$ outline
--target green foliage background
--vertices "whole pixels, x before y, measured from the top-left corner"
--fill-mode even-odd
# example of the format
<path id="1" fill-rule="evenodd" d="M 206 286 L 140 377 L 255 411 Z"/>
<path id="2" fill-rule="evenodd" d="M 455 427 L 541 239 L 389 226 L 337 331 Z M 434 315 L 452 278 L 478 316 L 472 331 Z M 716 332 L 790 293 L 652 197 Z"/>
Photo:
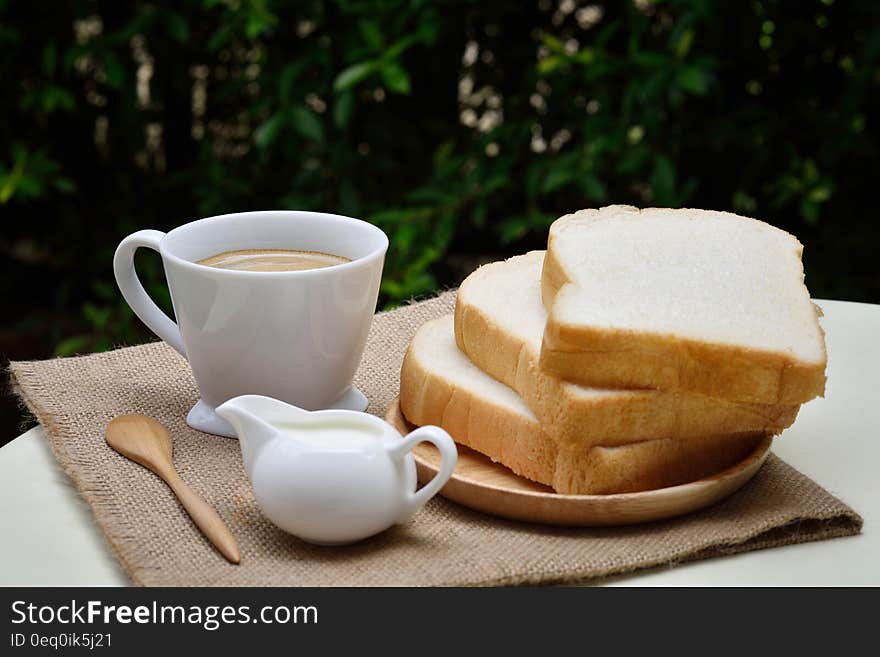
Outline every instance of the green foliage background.
<path id="1" fill-rule="evenodd" d="M 874 179 L 877 168 L 880 13 L 876 1 L 726 2 L 695 0 L 656 2 L 360 0 L 356 1 L 192 0 L 164 3 L 70 0 L 49 3 L 0 0 L 0 112 L 0 200 L 6 352 L 29 356 L 86 352 L 148 336 L 115 292 L 110 265 L 113 249 L 125 234 L 144 227 L 166 229 L 201 216 L 247 209 L 288 208 L 328 210 L 367 218 L 381 226 L 391 238 L 381 302 L 385 306 L 458 282 L 470 262 L 542 247 L 551 220 L 574 209 L 611 203 L 727 209 L 762 218 L 797 234 L 806 245 L 807 281 L 814 295 L 880 302 Z M 157 258 L 145 256 L 139 266 L 151 294 L 169 304 Z"/>

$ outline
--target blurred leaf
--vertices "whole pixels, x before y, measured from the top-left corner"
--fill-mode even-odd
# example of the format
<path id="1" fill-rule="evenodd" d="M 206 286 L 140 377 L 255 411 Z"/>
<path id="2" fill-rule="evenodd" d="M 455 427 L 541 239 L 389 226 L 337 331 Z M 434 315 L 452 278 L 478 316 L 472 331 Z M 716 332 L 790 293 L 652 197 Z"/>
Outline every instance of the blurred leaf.
<path id="1" fill-rule="evenodd" d="M 21 96 L 20 103 L 22 109 L 30 110 L 35 108 L 47 115 L 51 115 L 58 109 L 63 109 L 71 112 L 75 107 L 75 103 L 73 95 L 67 90 L 62 87 L 50 84 L 40 89 L 35 89 L 25 93 Z"/>
<path id="2" fill-rule="evenodd" d="M 732 206 L 735 211 L 747 214 L 753 213 L 757 207 L 757 204 L 754 198 L 743 190 L 736 190 L 733 195 L 732 200 Z"/>
<path id="3" fill-rule="evenodd" d="M 87 350 L 90 344 L 90 339 L 86 336 L 79 335 L 65 339 L 58 343 L 55 348 L 55 355 L 59 357 L 67 357 Z"/>
<path id="4" fill-rule="evenodd" d="M 828 200 L 831 196 L 831 189 L 826 186 L 821 186 L 812 189 L 807 196 L 808 200 L 814 203 L 822 203 Z"/>
<path id="5" fill-rule="evenodd" d="M 252 40 L 256 38 L 265 32 L 276 26 L 278 22 L 277 16 L 270 12 L 266 6 L 265 0 L 251 0 L 247 5 L 247 13 L 245 25 L 245 33 L 248 38 Z"/>
<path id="6" fill-rule="evenodd" d="M 0 204 L 6 204 L 13 196 L 17 187 L 18 179 L 17 177 L 7 174 L 0 177 Z"/>
<path id="7" fill-rule="evenodd" d="M 565 54 L 565 48 L 562 42 L 554 35 L 547 32 L 542 32 L 540 37 L 541 41 L 547 48 L 556 53 Z"/>
<path id="8" fill-rule="evenodd" d="M 384 65 L 381 71 L 383 81 L 386 87 L 390 92 L 400 94 L 407 95 L 411 92 L 410 79 L 408 74 L 398 62 L 391 62 Z"/>
<path id="9" fill-rule="evenodd" d="M 807 158 L 803 164 L 803 180 L 810 182 L 817 179 L 819 176 L 818 168 L 815 160 L 811 158 Z"/>
<path id="10" fill-rule="evenodd" d="M 115 286 L 108 281 L 101 279 L 93 281 L 92 287 L 97 296 L 107 301 L 116 301 L 118 296 Z"/>
<path id="11" fill-rule="evenodd" d="M 407 200 L 414 204 L 427 204 L 442 205 L 450 202 L 449 190 L 430 187 L 422 187 L 414 190 L 406 195 Z"/>
<path id="12" fill-rule="evenodd" d="M 708 90 L 708 80 L 701 69 L 694 67 L 687 66 L 680 69 L 677 74 L 677 81 L 682 88 L 691 93 L 697 95 L 704 95 Z"/>
<path id="13" fill-rule="evenodd" d="M 22 198 L 35 198 L 41 195 L 43 188 L 42 181 L 33 176 L 29 176 L 25 175 L 18 179 L 16 187 L 13 191 Z"/>
<path id="14" fill-rule="evenodd" d="M 537 196 L 541 186 L 544 174 L 543 170 L 537 166 L 533 165 L 526 171 L 525 182 L 525 189 L 527 198 L 532 199 Z"/>
<path id="15" fill-rule="evenodd" d="M 337 93 L 345 91 L 350 89 L 371 75 L 376 71 L 377 65 L 375 61 L 365 61 L 348 67 L 338 74 L 334 82 L 334 89 Z"/>
<path id="16" fill-rule="evenodd" d="M 83 315 L 92 326 L 99 331 L 105 328 L 113 310 L 108 307 L 100 307 L 87 303 L 83 308 Z"/>
<path id="17" fill-rule="evenodd" d="M 5 170 L 0 173 L 0 203 L 4 204 L 12 198 L 20 181 L 23 176 L 25 163 L 23 158 L 16 161 L 11 171 L 7 172 Z"/>
<path id="18" fill-rule="evenodd" d="M 555 191 L 571 182 L 574 176 L 574 172 L 567 168 L 557 168 L 550 171 L 550 172 L 543 181 L 541 185 L 541 191 L 544 195 Z"/>
<path id="19" fill-rule="evenodd" d="M 420 233 L 419 227 L 414 223 L 408 223 L 402 222 L 395 234 L 396 236 L 396 245 L 400 253 L 405 257 L 410 258 L 413 248 Z"/>
<path id="20" fill-rule="evenodd" d="M 575 54 L 572 59 L 582 65 L 590 65 L 596 58 L 596 53 L 593 49 L 589 48 L 584 48 Z"/>
<path id="21" fill-rule="evenodd" d="M 228 44 L 232 39 L 234 35 L 233 28 L 233 23 L 223 23 L 212 35 L 209 39 L 207 45 L 208 52 L 214 52 L 218 50 L 223 46 Z"/>
<path id="22" fill-rule="evenodd" d="M 689 52 L 693 43 L 695 33 L 691 28 L 683 32 L 676 45 L 675 51 L 678 58 L 684 58 Z"/>
<path id="23" fill-rule="evenodd" d="M 42 62 L 43 72 L 50 77 L 54 75 L 57 63 L 57 49 L 55 43 L 51 42 L 44 45 L 42 53 Z"/>
<path id="24" fill-rule="evenodd" d="M 595 39 L 595 47 L 603 50 L 620 29 L 621 25 L 619 20 L 612 20 L 606 24 L 600 29 L 598 34 Z"/>
<path id="25" fill-rule="evenodd" d="M 44 106 L 50 112 L 56 108 L 62 108 L 68 111 L 72 111 L 75 107 L 75 101 L 73 95 L 68 91 L 60 87 L 50 86 L 46 91 Z"/>
<path id="26" fill-rule="evenodd" d="M 389 210 L 383 210 L 370 213 L 370 221 L 376 225 L 390 227 L 398 225 L 411 216 L 411 210 L 406 210 L 393 209 Z"/>
<path id="27" fill-rule="evenodd" d="M 353 92 L 348 91 L 342 93 L 337 96 L 333 109 L 333 116 L 334 124 L 339 128 L 343 128 L 347 126 L 351 119 L 355 105 Z"/>
<path id="28" fill-rule="evenodd" d="M 115 89 L 121 88 L 125 80 L 125 69 L 117 57 L 111 53 L 107 53 L 104 58 L 105 75 L 106 83 L 111 87 Z"/>
<path id="29" fill-rule="evenodd" d="M 513 218 L 505 222 L 502 226 L 500 234 L 501 242 L 507 244 L 520 239 L 525 236 L 528 230 L 528 221 L 523 218 Z"/>
<path id="30" fill-rule="evenodd" d="M 364 20 L 359 23 L 359 28 L 364 39 L 367 44 L 372 50 L 377 51 L 381 49 L 384 43 L 381 32 L 376 22 L 371 20 Z"/>
<path id="31" fill-rule="evenodd" d="M 315 114 L 304 106 L 295 106 L 290 111 L 290 117 L 295 131 L 300 135 L 308 139 L 319 142 L 323 142 L 324 138 L 324 133 L 322 124 Z"/>
<path id="32" fill-rule="evenodd" d="M 450 159 L 453 153 L 456 144 L 451 140 L 447 140 L 440 144 L 435 151 L 433 155 L 433 163 L 436 168 L 438 168 L 447 163 Z"/>
<path id="33" fill-rule="evenodd" d="M 419 272 L 419 273 L 408 276 L 404 280 L 400 281 L 389 279 L 384 279 L 381 286 L 381 291 L 397 299 L 405 300 L 436 289 L 436 282 L 433 276 L 427 272 Z"/>
<path id="34" fill-rule="evenodd" d="M 539 60 L 537 64 L 537 71 L 541 74 L 550 74 L 559 68 L 565 63 L 565 59 L 559 56 L 551 56 Z"/>
<path id="35" fill-rule="evenodd" d="M 349 178 L 343 178 L 339 186 L 339 210 L 344 214 L 355 216 L 359 214 L 360 206 L 357 190 Z"/>
<path id="36" fill-rule="evenodd" d="M 396 60 L 408 49 L 417 42 L 417 37 L 414 35 L 408 35 L 397 41 L 384 52 L 383 59 L 386 61 L 391 61 Z"/>
<path id="37" fill-rule="evenodd" d="M 285 101 L 289 101 L 293 95 L 294 86 L 302 73 L 307 64 L 307 60 L 302 60 L 298 62 L 286 65 L 282 70 L 279 80 L 279 91 L 281 98 Z"/>
<path id="38" fill-rule="evenodd" d="M 632 55 L 632 60 L 639 65 L 646 68 L 663 68 L 669 65 L 670 61 L 669 55 L 665 53 L 646 51 L 644 52 L 637 52 Z"/>
<path id="39" fill-rule="evenodd" d="M 422 23 L 419 29 L 419 38 L 421 42 L 428 46 L 433 46 L 437 44 L 441 29 L 439 22 L 433 22 Z"/>
<path id="40" fill-rule="evenodd" d="M 172 10 L 165 12 L 165 27 L 168 34 L 171 38 L 179 43 L 184 43 L 188 41 L 190 37 L 190 31 L 185 19 L 178 13 Z"/>
<path id="41" fill-rule="evenodd" d="M 482 185 L 482 192 L 485 194 L 490 194 L 506 186 L 509 181 L 506 175 L 500 173 L 493 176 Z"/>
<path id="42" fill-rule="evenodd" d="M 285 122 L 284 114 L 276 113 L 254 131 L 254 140 L 256 144 L 260 149 L 264 149 L 271 145 L 276 139 Z"/>
<path id="43" fill-rule="evenodd" d="M 648 162 L 649 158 L 649 152 L 643 147 L 634 147 L 625 151 L 619 162 L 616 170 L 619 174 L 631 176 L 640 172 L 644 169 Z"/>
<path id="44" fill-rule="evenodd" d="M 654 194 L 654 202 L 659 206 L 664 207 L 675 206 L 675 189 L 676 175 L 675 166 L 669 158 L 663 155 L 658 155 L 655 159 L 655 166 L 650 181 L 652 190 Z"/>
<path id="45" fill-rule="evenodd" d="M 484 201 L 476 204 L 472 212 L 471 218 L 475 226 L 480 227 L 484 227 L 486 224 L 486 219 L 488 211 L 488 203 Z"/>
<path id="46" fill-rule="evenodd" d="M 819 206 L 817 203 L 810 201 L 807 197 L 801 200 L 799 206 L 800 212 L 806 222 L 811 225 L 816 225 L 819 221 Z"/>
<path id="47" fill-rule="evenodd" d="M 587 198 L 600 203 L 605 202 L 608 196 L 606 187 L 598 177 L 591 173 L 587 173 L 578 177 L 578 182 L 581 189 Z"/>
<path id="48" fill-rule="evenodd" d="M 75 192 L 77 188 L 76 184 L 70 179 L 65 177 L 58 177 L 53 180 L 53 185 L 57 191 L 67 194 Z"/>

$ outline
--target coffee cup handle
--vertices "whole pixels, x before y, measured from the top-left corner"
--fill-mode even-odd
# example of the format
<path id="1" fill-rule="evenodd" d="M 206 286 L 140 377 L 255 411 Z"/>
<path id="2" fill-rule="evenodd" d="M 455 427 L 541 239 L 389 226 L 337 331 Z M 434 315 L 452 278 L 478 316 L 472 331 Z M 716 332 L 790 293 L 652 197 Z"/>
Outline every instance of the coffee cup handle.
<path id="1" fill-rule="evenodd" d="M 147 247 L 159 252 L 159 243 L 166 233 L 156 230 L 142 230 L 125 237 L 117 248 L 114 256 L 113 265 L 116 282 L 125 300 L 142 322 L 158 336 L 182 355 L 186 356 L 182 338 L 178 325 L 162 311 L 148 295 L 137 275 L 134 264 L 134 254 L 139 247 Z"/>
<path id="2" fill-rule="evenodd" d="M 411 451 L 416 445 L 422 442 L 429 442 L 435 445 L 441 454 L 441 462 L 437 474 L 421 488 L 414 492 L 408 492 L 405 507 L 404 517 L 408 518 L 420 508 L 437 493 L 445 485 L 452 475 L 456 466 L 458 453 L 455 443 L 449 434 L 441 428 L 433 425 L 426 425 L 411 432 L 399 443 L 390 450 L 393 456 L 401 458 Z"/>

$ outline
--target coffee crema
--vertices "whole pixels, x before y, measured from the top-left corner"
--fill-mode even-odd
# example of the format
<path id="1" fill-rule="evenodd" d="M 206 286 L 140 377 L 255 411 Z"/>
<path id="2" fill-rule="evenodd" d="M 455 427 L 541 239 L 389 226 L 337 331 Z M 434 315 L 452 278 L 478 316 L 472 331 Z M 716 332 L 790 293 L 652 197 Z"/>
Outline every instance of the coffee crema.
<path id="1" fill-rule="evenodd" d="M 217 268 L 241 271 L 253 271 L 276 272 L 309 270 L 329 267 L 350 262 L 349 258 L 321 252 L 281 249 L 244 249 L 227 251 L 196 261 L 199 264 Z"/>

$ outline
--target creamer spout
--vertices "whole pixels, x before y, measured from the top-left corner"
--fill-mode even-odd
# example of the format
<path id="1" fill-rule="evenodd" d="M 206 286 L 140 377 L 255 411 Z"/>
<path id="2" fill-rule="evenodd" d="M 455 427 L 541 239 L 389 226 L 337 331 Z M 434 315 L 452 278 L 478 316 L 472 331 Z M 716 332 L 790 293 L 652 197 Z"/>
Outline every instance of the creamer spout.
<path id="1" fill-rule="evenodd" d="M 251 476 L 253 463 L 258 453 L 278 434 L 273 422 L 273 417 L 279 413 L 279 405 L 289 408 L 296 408 L 275 399 L 258 395 L 243 395 L 231 399 L 216 408 L 216 413 L 228 421 L 233 427 L 240 442 L 245 470 Z"/>

